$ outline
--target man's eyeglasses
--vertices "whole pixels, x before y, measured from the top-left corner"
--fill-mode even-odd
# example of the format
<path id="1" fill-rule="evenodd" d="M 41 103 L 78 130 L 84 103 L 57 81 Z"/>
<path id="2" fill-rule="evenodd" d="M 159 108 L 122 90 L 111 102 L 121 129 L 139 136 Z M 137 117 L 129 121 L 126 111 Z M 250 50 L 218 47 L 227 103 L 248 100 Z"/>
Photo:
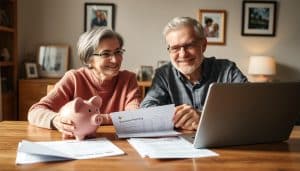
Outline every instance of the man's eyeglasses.
<path id="1" fill-rule="evenodd" d="M 103 58 L 108 58 L 113 56 L 118 57 L 122 56 L 125 51 L 125 49 L 121 49 L 114 51 L 115 52 L 106 51 L 99 53 L 94 53 L 93 55 L 102 57 Z"/>
<path id="2" fill-rule="evenodd" d="M 185 44 L 181 45 L 177 45 L 170 47 L 170 46 L 166 49 L 170 52 L 168 53 L 174 53 L 172 54 L 179 53 L 182 48 L 185 50 L 191 50 L 198 46 L 199 46 L 199 41 L 193 41 L 190 43 Z"/>

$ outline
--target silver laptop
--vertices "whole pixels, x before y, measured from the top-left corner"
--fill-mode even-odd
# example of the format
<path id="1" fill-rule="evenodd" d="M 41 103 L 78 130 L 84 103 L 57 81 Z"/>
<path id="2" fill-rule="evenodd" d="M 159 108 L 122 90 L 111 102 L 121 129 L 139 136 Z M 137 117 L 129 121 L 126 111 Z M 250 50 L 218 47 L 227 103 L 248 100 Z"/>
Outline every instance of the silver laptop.
<path id="1" fill-rule="evenodd" d="M 193 144 L 195 148 L 221 147 L 226 146 L 252 144 L 278 142 L 287 140 L 300 113 L 300 82 L 295 82 L 293 83 L 253 83 L 239 84 L 241 83 L 227 84 L 215 83 L 210 85 L 198 127 Z"/>

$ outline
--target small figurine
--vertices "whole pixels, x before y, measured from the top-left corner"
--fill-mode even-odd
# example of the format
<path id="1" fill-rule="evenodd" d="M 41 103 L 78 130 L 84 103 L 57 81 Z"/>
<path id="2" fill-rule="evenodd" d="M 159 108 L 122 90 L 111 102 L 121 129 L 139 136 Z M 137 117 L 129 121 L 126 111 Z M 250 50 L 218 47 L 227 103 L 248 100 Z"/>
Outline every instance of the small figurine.
<path id="1" fill-rule="evenodd" d="M 10 56 L 9 52 L 7 48 L 3 48 L 3 50 L 2 48 L 0 54 L 1 58 L 4 58 L 1 60 L 8 61 L 10 60 Z"/>
<path id="2" fill-rule="evenodd" d="M 60 110 L 59 113 L 63 116 L 68 118 L 74 122 L 75 126 L 76 127 L 74 132 L 73 132 L 76 139 L 77 140 L 82 140 L 87 137 L 89 138 L 97 136 L 96 135 L 96 131 L 98 127 L 102 122 L 102 118 L 100 114 L 100 107 L 102 103 L 102 98 L 98 96 L 94 96 L 88 100 L 83 100 L 82 98 L 78 97 L 64 105 Z"/>

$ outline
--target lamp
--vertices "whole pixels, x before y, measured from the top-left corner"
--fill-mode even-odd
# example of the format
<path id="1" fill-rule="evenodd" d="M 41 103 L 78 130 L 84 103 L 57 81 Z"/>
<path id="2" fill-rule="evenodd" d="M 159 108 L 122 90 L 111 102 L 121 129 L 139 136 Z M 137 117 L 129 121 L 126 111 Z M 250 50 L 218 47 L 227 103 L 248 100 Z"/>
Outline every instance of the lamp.
<path id="1" fill-rule="evenodd" d="M 270 82 L 272 81 L 272 77 L 276 74 L 276 63 L 274 58 L 269 56 L 250 56 L 249 61 L 248 73 L 253 76 L 255 82 Z"/>

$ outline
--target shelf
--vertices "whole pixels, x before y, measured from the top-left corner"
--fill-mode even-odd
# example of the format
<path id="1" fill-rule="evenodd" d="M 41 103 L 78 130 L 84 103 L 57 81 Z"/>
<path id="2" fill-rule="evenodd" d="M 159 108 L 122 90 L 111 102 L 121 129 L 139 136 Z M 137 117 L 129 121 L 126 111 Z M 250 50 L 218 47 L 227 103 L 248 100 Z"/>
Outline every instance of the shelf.
<path id="1" fill-rule="evenodd" d="M 5 67 L 14 66 L 14 63 L 10 61 L 1 61 L 0 63 L 0 67 Z"/>
<path id="2" fill-rule="evenodd" d="M 3 98 L 11 96 L 11 97 L 14 96 L 14 92 L 12 91 L 4 91 L 6 92 L 2 92 L 2 94 Z"/>
<path id="3" fill-rule="evenodd" d="M 15 31 L 15 29 L 8 27 L 4 26 L 0 26 L 0 31 L 7 32 L 9 32 L 14 33 Z"/>
<path id="4" fill-rule="evenodd" d="M 151 85 L 152 82 L 150 81 L 138 81 L 138 85 L 141 91 L 142 97 L 143 98 L 144 98 L 148 90 Z"/>

